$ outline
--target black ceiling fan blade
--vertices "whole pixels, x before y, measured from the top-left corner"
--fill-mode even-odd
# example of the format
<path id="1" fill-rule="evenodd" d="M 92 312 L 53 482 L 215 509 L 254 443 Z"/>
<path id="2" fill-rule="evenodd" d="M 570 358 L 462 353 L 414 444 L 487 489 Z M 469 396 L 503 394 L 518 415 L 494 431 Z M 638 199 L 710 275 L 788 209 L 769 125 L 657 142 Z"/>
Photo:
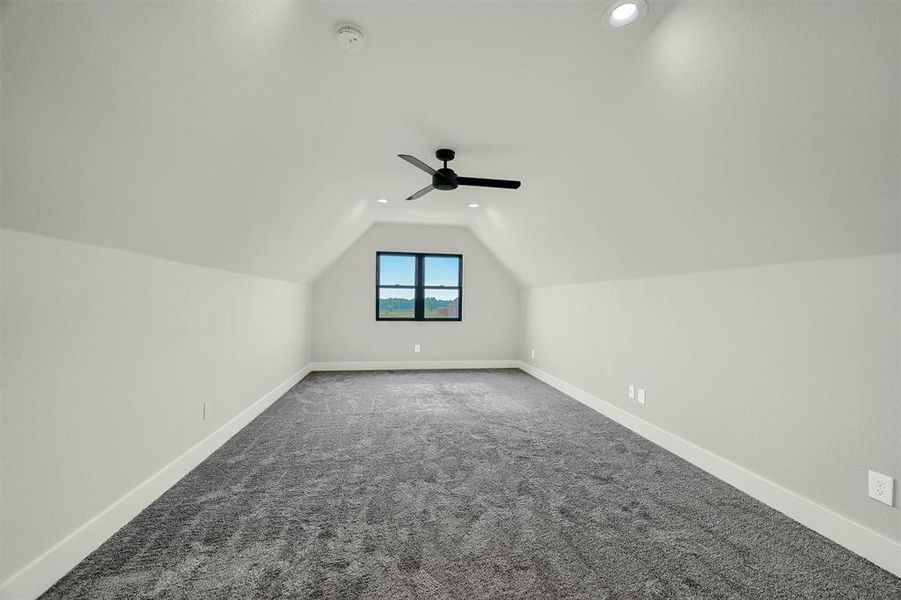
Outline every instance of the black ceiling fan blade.
<path id="1" fill-rule="evenodd" d="M 431 175 L 435 175 L 436 171 L 428 165 L 420 160 L 412 156 L 408 155 L 400 154 L 398 156 L 406 161 Z"/>
<path id="2" fill-rule="evenodd" d="M 436 188 L 432 185 L 430 185 L 418 191 L 406 199 L 407 201 L 414 200 L 434 190 Z"/>
<path id="3" fill-rule="evenodd" d="M 465 177 L 458 177 L 457 180 L 458 185 L 512 189 L 517 189 L 521 186 L 521 181 Z"/>

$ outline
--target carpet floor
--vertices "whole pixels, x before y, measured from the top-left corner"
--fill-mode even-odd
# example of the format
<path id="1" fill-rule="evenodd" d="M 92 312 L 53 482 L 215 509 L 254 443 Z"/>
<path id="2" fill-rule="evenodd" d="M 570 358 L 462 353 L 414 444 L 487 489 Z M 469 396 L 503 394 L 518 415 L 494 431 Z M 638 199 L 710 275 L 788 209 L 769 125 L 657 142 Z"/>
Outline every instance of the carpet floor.
<path id="1" fill-rule="evenodd" d="M 312 373 L 111 538 L 41 597 L 48 599 L 426 598 L 757 599 L 901 599 L 901 580 L 520 371 L 519 370 Z"/>

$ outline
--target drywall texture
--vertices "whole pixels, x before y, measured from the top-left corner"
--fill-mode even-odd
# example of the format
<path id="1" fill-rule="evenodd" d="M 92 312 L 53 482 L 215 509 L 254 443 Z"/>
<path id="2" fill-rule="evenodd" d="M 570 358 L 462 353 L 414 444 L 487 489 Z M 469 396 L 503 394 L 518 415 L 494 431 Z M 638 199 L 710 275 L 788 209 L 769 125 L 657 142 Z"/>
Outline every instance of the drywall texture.
<path id="1" fill-rule="evenodd" d="M 899 386 L 899 255 L 882 255 L 663 277 L 535 288 L 523 292 L 520 358 L 697 445 L 715 453 L 894 540 L 901 540 L 901 512 L 867 498 L 867 469 L 873 469 L 901 479 L 901 390 Z M 640 405 L 626 395 L 630 383 L 647 389 L 647 405 Z"/>
<path id="2" fill-rule="evenodd" d="M 520 291 L 518 285 L 496 259 L 466 228 L 391 224 L 377 224 L 370 229 L 316 280 L 313 290 L 313 357 L 317 361 L 456 360 L 515 359 Z M 377 251 L 408 251 L 464 254 L 463 320 L 459 322 L 388 322 L 375 320 L 375 263 Z M 422 353 L 413 353 L 413 344 L 421 344 Z"/>
<path id="3" fill-rule="evenodd" d="M 309 360 L 308 325 L 309 288 L 298 284 L 197 267 L 110 249 L 2 230 L 2 391 L 4 428 L 2 440 L 2 540 L 0 544 L 0 580 L 4 580 L 300 369 Z M 208 402 L 207 420 L 202 420 L 202 403 Z"/>

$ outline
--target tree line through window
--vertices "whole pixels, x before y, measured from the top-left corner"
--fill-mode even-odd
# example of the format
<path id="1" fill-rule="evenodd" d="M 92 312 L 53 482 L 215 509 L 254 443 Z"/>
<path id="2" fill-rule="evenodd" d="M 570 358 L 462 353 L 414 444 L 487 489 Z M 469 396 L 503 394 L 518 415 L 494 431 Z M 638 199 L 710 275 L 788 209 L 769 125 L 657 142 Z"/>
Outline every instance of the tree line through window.
<path id="1" fill-rule="evenodd" d="M 462 255 L 389 252 L 376 252 L 376 320 L 453 321 L 462 320 Z"/>

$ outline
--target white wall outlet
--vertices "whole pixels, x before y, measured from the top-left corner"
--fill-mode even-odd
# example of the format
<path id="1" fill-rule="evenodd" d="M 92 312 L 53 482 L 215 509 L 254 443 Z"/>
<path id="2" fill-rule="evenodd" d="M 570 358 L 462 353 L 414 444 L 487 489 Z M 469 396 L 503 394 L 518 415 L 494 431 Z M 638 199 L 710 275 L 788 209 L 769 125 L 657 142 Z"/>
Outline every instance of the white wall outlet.
<path id="1" fill-rule="evenodd" d="M 635 398 L 635 387 L 633 384 L 629 384 L 628 387 L 628 396 L 629 398 L 634 400 Z"/>
<path id="2" fill-rule="evenodd" d="M 530 355 L 533 360 L 535 357 L 535 350 L 533 349 L 531 349 Z"/>
<path id="3" fill-rule="evenodd" d="M 645 404 L 646 402 L 646 394 L 645 389 L 641 388 L 638 388 L 638 397 L 637 399 L 640 404 Z"/>
<path id="4" fill-rule="evenodd" d="M 869 497 L 885 504 L 889 506 L 893 506 L 893 500 L 894 480 L 893 478 L 874 471 L 868 471 L 868 491 Z"/>
<path id="5" fill-rule="evenodd" d="M 421 351 L 421 345 L 419 344 L 415 344 L 414 347 L 414 353 L 420 353 Z"/>

